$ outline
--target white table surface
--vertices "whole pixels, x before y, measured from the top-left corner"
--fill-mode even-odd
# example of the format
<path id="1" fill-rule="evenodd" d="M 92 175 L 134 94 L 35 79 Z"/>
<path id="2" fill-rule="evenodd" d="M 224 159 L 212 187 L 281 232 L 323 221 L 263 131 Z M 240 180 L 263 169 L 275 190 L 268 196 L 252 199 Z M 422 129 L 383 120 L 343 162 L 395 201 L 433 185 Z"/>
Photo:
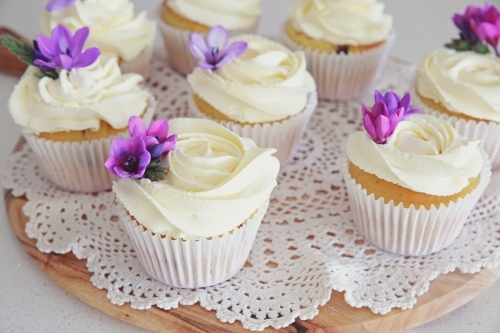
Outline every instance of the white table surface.
<path id="1" fill-rule="evenodd" d="M 117 332 L 134 333 L 147 331 L 104 314 L 71 295 L 42 272 L 23 249 L 15 237 L 7 218 L 4 205 L 0 205 L 0 332 L 52 332 L 56 333 L 103 332 Z M 438 48 L 457 34 L 450 19 L 454 12 L 462 12 L 469 3 L 483 5 L 483 1 L 473 0 L 386 0 L 386 11 L 393 15 L 397 39 L 391 54 L 416 64 L 421 57 Z M 441 333 L 476 332 L 495 333 L 500 332 L 500 280 L 466 305 L 434 321 L 409 331 L 413 333 Z M 39 14 L 42 7 L 42 0 L 0 0 L 0 25 L 6 25 L 31 39 L 38 31 Z M 0 168 L 4 168 L 7 157 L 20 137 L 20 130 L 13 122 L 6 108 L 8 97 L 19 78 L 0 73 Z M 286 8 L 293 0 L 263 0 L 263 15 L 260 27 L 260 34 L 277 35 L 281 24 L 285 18 Z M 150 18 L 156 16 L 160 0 L 135 0 L 137 10 L 148 10 Z M 488 1 L 500 8 L 500 0 Z"/>

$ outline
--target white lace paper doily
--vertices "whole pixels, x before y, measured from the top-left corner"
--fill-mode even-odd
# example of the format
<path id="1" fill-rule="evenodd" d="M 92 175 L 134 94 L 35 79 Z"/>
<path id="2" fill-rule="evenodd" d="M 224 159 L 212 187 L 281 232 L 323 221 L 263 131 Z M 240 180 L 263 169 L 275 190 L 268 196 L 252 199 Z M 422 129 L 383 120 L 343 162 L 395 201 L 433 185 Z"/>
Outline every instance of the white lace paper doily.
<path id="1" fill-rule="evenodd" d="M 308 320 L 318 314 L 318 307 L 329 300 L 332 290 L 345 291 L 345 302 L 354 307 L 368 306 L 374 313 L 386 314 L 393 308 L 410 309 L 416 302 L 416 297 L 426 292 L 430 282 L 439 275 L 458 269 L 467 273 L 476 273 L 483 267 L 491 268 L 500 264 L 500 217 L 498 213 L 499 194 L 491 189 L 482 197 L 458 239 L 444 251 L 424 257 L 403 257 L 384 252 L 364 242 L 356 231 L 350 215 L 347 194 L 340 173 L 340 159 L 347 135 L 361 128 L 360 101 L 345 102 L 319 102 L 293 161 L 281 170 L 278 185 L 272 194 L 271 204 L 262 224 L 247 264 L 234 278 L 216 286 L 194 290 L 171 288 L 148 277 L 139 262 L 115 211 L 113 192 L 105 192 L 94 195 L 69 193 L 59 189 L 47 181 L 33 160 L 28 146 L 12 154 L 2 176 L 2 184 L 16 196 L 25 195 L 29 200 L 23 209 L 29 220 L 25 230 L 28 236 L 36 239 L 39 251 L 59 253 L 73 252 L 78 258 L 87 260 L 87 267 L 93 274 L 91 281 L 95 287 L 108 290 L 107 296 L 112 303 L 121 305 L 127 302 L 135 309 L 147 309 L 153 306 L 166 310 L 199 302 L 204 309 L 216 311 L 217 317 L 223 322 L 241 321 L 246 329 L 261 330 L 269 326 L 279 328 L 287 326 L 297 318 Z M 169 68 L 164 57 L 156 54 L 151 65 L 151 76 L 146 85 L 158 98 L 157 116 L 170 118 L 187 115 L 189 88 L 185 79 Z M 407 90 L 414 70 L 412 66 L 390 59 L 377 85 L 380 90 L 394 90 L 400 94 Z"/>

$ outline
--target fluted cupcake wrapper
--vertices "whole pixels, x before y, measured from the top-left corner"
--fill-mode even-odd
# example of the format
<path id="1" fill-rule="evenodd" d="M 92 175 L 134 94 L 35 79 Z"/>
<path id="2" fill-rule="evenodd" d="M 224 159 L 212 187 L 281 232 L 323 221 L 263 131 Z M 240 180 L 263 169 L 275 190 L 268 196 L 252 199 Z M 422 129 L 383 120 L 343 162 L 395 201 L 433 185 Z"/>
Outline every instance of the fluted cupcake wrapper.
<path id="1" fill-rule="evenodd" d="M 157 280 L 170 286 L 181 288 L 198 288 L 211 286 L 226 281 L 238 273 L 244 265 L 248 257 L 261 222 L 270 202 L 266 201 L 259 208 L 245 223 L 238 227 L 221 235 L 208 238 L 201 238 L 197 240 L 193 238 L 184 239 L 178 238 L 172 238 L 168 235 L 162 235 L 149 231 L 130 217 L 125 208 L 120 202 L 117 207 L 120 217 L 131 240 L 141 265 L 150 276 Z"/>
<path id="2" fill-rule="evenodd" d="M 77 142 L 58 142 L 41 138 L 34 134 L 22 133 L 34 154 L 39 165 L 48 179 L 62 189 L 75 192 L 92 193 L 111 189 L 112 183 L 117 178 L 108 171 L 104 164 L 110 154 L 110 146 L 113 139 L 117 136 L 113 136 L 89 141 Z M 148 99 L 148 106 L 144 114 L 143 119 L 146 125 L 150 123 L 155 112 L 156 102 L 151 93 Z M 128 130 L 118 134 L 119 137 L 128 137 Z"/>
<path id="3" fill-rule="evenodd" d="M 293 155 L 300 141 L 302 135 L 306 128 L 310 118 L 317 105 L 317 94 L 314 92 L 308 94 L 308 101 L 303 111 L 295 115 L 283 120 L 266 123 L 244 124 L 231 121 L 213 119 L 198 109 L 193 98 L 189 98 L 189 106 L 191 115 L 196 118 L 202 118 L 212 120 L 229 129 L 240 136 L 251 138 L 259 148 L 276 148 L 277 152 L 273 155 L 279 159 L 281 167 L 285 165 L 293 159 Z"/>
<path id="4" fill-rule="evenodd" d="M 445 120 L 451 124 L 457 131 L 460 135 L 470 140 L 481 140 L 480 146 L 488 155 L 491 161 L 493 170 L 500 170 L 500 123 L 492 121 L 488 122 L 482 121 L 467 120 L 443 113 L 428 106 L 422 101 L 417 93 L 414 90 L 412 94 L 413 100 L 412 107 L 419 109 L 424 113 L 432 115 Z"/>
<path id="5" fill-rule="evenodd" d="M 308 70 L 315 79 L 318 91 L 319 100 L 349 100 L 362 95 L 369 90 L 372 90 L 372 85 L 381 72 L 386 62 L 395 39 L 395 32 L 391 30 L 385 42 L 379 46 L 359 53 L 341 54 L 316 51 L 304 47 L 298 44 L 288 36 L 283 25 L 281 33 L 281 37 L 283 44 L 292 50 L 300 50 L 304 52 L 306 56 Z"/>
<path id="6" fill-rule="evenodd" d="M 189 30 L 180 29 L 169 25 L 163 22 L 160 17 L 159 24 L 160 31 L 163 38 L 164 44 L 167 50 L 169 60 L 174 69 L 184 75 L 190 74 L 198 63 L 198 59 L 193 56 L 189 50 L 189 44 L 190 36 L 193 31 Z M 258 27 L 259 19 L 248 28 L 234 31 L 229 31 L 230 36 L 233 36 L 246 33 L 255 33 Z"/>
<path id="7" fill-rule="evenodd" d="M 374 194 L 369 195 L 350 175 L 348 168 L 349 162 L 346 155 L 342 162 L 342 171 L 350 201 L 350 208 L 356 228 L 365 240 L 383 250 L 397 254 L 416 256 L 426 255 L 442 250 L 454 241 L 462 229 L 470 213 L 491 179 L 491 165 L 485 153 L 482 152 L 484 163 L 480 175 L 480 181 L 476 188 L 464 197 L 447 205 L 442 204 L 438 207 L 433 206 L 429 210 L 422 206 L 417 209 L 412 205 L 408 208 L 404 208 L 402 203 L 397 206 L 394 205 L 392 200 L 386 205 L 382 197 L 375 201 Z"/>
<path id="8" fill-rule="evenodd" d="M 131 73 L 135 73 L 139 74 L 145 78 L 147 78 L 149 74 L 149 66 L 153 51 L 153 44 L 145 49 L 135 58 L 129 61 L 122 61 L 121 59 L 119 64 L 122 74 Z"/>

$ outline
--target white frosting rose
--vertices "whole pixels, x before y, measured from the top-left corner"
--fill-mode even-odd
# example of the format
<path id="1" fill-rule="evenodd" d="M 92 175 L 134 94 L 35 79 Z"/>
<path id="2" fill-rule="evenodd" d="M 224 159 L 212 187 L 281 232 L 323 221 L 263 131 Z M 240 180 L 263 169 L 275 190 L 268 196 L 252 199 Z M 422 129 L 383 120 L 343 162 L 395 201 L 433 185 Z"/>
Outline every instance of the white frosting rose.
<path id="1" fill-rule="evenodd" d="M 385 4 L 379 3 L 375 0 L 296 0 L 288 10 L 288 18 L 294 30 L 302 32 L 311 38 L 319 40 L 324 40 L 336 45 L 367 45 L 376 43 L 386 39 L 392 27 L 392 16 L 383 13 Z"/>
<path id="2" fill-rule="evenodd" d="M 256 35 L 242 35 L 233 38 L 230 42 L 235 41 L 245 41 L 249 44 L 247 51 L 228 65 L 214 71 L 197 68 L 187 78 L 194 93 L 207 102 L 220 112 L 232 119 L 240 122 L 259 123 L 280 120 L 299 113 L 306 107 L 308 95 L 317 89 L 314 80 L 307 70 L 306 59 L 302 51 L 294 52 L 275 42 Z"/>
<path id="3" fill-rule="evenodd" d="M 65 25 L 73 32 L 85 26 L 89 27 L 90 31 L 89 37 L 86 43 L 86 47 L 97 46 L 104 53 L 116 56 L 125 61 L 129 61 L 135 58 L 142 52 L 152 45 L 155 37 L 156 29 L 156 23 L 146 18 L 146 12 L 134 13 L 134 4 L 129 0 L 78 0 L 74 4 L 61 11 L 55 11 L 49 12 L 45 10 L 42 12 L 41 29 L 43 34 L 50 35 L 51 31 L 59 24 Z"/>
<path id="4" fill-rule="evenodd" d="M 189 19 L 189 20 L 211 27 L 221 25 L 230 31 L 247 28 L 254 24 L 261 14 L 260 4 L 262 0 L 220 0 L 216 1 L 198 0 L 168 0 L 168 6 L 179 15 Z"/>
<path id="5" fill-rule="evenodd" d="M 141 89 L 138 84 L 144 79 L 138 74 L 121 74 L 116 58 L 110 58 L 106 61 L 103 56 L 92 65 L 84 68 L 78 68 L 68 71 L 64 69 L 60 71 L 59 78 L 54 80 L 46 76 L 40 79 L 35 76 L 40 69 L 30 66 L 26 71 L 12 93 L 9 100 L 9 110 L 15 122 L 22 127 L 25 132 L 37 134 L 41 132 L 46 132 L 50 133 L 64 131 L 90 129 L 96 131 L 100 128 L 100 120 L 104 120 L 114 128 L 119 129 L 127 127 L 129 117 L 134 115 L 139 116 L 146 110 L 149 93 Z"/>
<path id="6" fill-rule="evenodd" d="M 266 148 L 258 148 L 250 138 L 242 138 L 212 121 L 201 119 L 178 118 L 170 120 L 170 132 L 179 134 L 175 149 L 168 154 L 169 173 L 165 180 L 156 183 L 144 178 L 138 181 L 127 179 L 120 180 L 113 185 L 113 189 L 118 199 L 135 219 L 150 230 L 173 237 L 207 237 L 219 235 L 232 230 L 249 218 L 270 196 L 271 191 L 277 185 L 276 178 L 280 167 L 277 158 L 270 156 L 277 150 Z"/>
<path id="7" fill-rule="evenodd" d="M 478 148 L 479 141 L 469 141 L 462 139 L 453 127 L 445 121 L 429 115 L 414 115 L 399 123 L 394 133 L 385 144 L 376 144 L 365 131 L 355 133 L 349 136 L 347 144 L 347 154 L 350 161 L 364 171 L 375 175 L 379 178 L 417 192 L 421 192 L 431 195 L 443 196 L 452 195 L 459 192 L 469 184 L 468 178 L 477 177 L 483 165 L 483 159 Z"/>
<path id="8" fill-rule="evenodd" d="M 500 60 L 492 55 L 483 55 L 470 51 L 457 52 L 449 49 L 441 49 L 432 53 L 421 61 L 419 65 L 419 75 L 417 83 L 417 90 L 420 95 L 442 105 L 449 111 L 464 114 L 476 118 L 500 122 Z"/>

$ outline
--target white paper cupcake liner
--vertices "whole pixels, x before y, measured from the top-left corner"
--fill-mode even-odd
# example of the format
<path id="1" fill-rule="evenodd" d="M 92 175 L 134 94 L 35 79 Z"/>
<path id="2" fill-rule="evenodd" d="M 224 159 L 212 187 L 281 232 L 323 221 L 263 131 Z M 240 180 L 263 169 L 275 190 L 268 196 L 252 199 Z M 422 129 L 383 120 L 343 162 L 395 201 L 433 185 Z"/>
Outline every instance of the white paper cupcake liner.
<path id="1" fill-rule="evenodd" d="M 211 286 L 228 280 L 241 270 L 247 259 L 262 220 L 267 210 L 269 201 L 265 201 L 252 217 L 247 220 L 241 227 L 218 236 L 196 240 L 192 238 L 184 240 L 179 238 L 175 239 L 167 235 L 161 235 L 147 230 L 131 218 L 121 203 L 117 205 L 119 215 L 131 239 L 141 265 L 150 276 L 157 280 L 170 286 L 181 288 L 198 288 Z"/>
<path id="2" fill-rule="evenodd" d="M 395 39 L 395 32 L 391 31 L 383 44 L 375 48 L 359 53 L 341 54 L 316 51 L 303 47 L 288 37 L 285 28 L 287 23 L 286 22 L 281 31 L 281 37 L 283 44 L 292 50 L 303 50 L 306 56 L 308 70 L 315 79 L 318 91 L 319 100 L 349 100 L 362 95 L 369 90 L 373 90 L 372 86 L 375 80 L 380 74 L 385 64 Z"/>
<path id="3" fill-rule="evenodd" d="M 125 61 L 121 60 L 119 64 L 122 74 L 131 73 L 135 73 L 139 74 L 145 78 L 147 78 L 149 74 L 149 66 L 153 51 L 153 44 L 144 50 L 135 58 L 129 61 Z"/>
<path id="4" fill-rule="evenodd" d="M 422 101 L 417 93 L 413 90 L 412 95 L 412 107 L 419 109 L 424 113 L 432 115 L 445 120 L 451 124 L 457 131 L 460 135 L 470 140 L 481 140 L 480 146 L 488 155 L 491 161 L 493 171 L 500 170 L 500 123 L 491 121 L 490 122 L 482 121 L 467 120 L 443 113 L 428 106 Z"/>
<path id="5" fill-rule="evenodd" d="M 403 255 L 419 256 L 433 253 L 441 250 L 451 244 L 459 234 L 463 227 L 469 214 L 487 186 L 491 178 L 491 165 L 486 155 L 482 152 L 484 163 L 480 175 L 480 181 L 477 187 L 470 193 L 456 202 L 452 202 L 447 205 L 442 204 L 438 207 L 432 206 L 430 210 L 421 207 L 417 209 L 412 205 L 408 208 L 404 208 L 402 203 L 397 206 L 394 205 L 392 200 L 386 205 L 382 197 L 375 201 L 373 194 L 369 195 L 351 176 L 348 170 L 349 161 L 346 155 L 342 160 L 342 171 L 350 201 L 350 207 L 355 225 L 359 233 L 370 243 L 386 251 Z"/>
<path id="6" fill-rule="evenodd" d="M 216 122 L 232 131 L 240 136 L 251 138 L 259 148 L 276 148 L 277 152 L 273 155 L 278 158 L 282 167 L 291 161 L 294 153 L 306 128 L 310 118 L 317 105 L 317 94 L 314 92 L 308 94 L 308 101 L 303 111 L 284 120 L 269 123 L 243 124 L 230 121 L 220 120 L 214 119 L 201 112 L 196 105 L 193 98 L 189 98 L 189 108 L 192 117 L 199 118 L 209 119 Z"/>
<path id="7" fill-rule="evenodd" d="M 188 46 L 189 44 L 190 36 L 193 31 L 176 28 L 166 24 L 160 17 L 159 22 L 160 31 L 163 38 L 164 44 L 167 50 L 169 60 L 174 69 L 184 75 L 191 73 L 194 68 L 198 63 L 198 61 L 191 53 Z M 233 36 L 245 33 L 256 33 L 259 21 L 258 19 L 253 25 L 246 29 L 242 29 L 235 31 L 230 31 L 229 34 Z"/>
<path id="8" fill-rule="evenodd" d="M 113 136 L 89 141 L 77 142 L 58 142 L 41 138 L 36 135 L 27 133 L 22 133 L 34 154 L 39 165 L 48 179 L 62 189 L 74 192 L 92 193 L 111 189 L 112 183 L 117 178 L 108 171 L 104 165 L 110 153 L 110 146 L 113 139 L 118 136 Z M 145 124 L 150 124 L 155 111 L 156 101 L 151 93 L 148 99 L 148 106 L 143 117 Z M 123 133 L 119 133 L 118 137 L 128 137 L 128 131 L 124 131 Z"/>

